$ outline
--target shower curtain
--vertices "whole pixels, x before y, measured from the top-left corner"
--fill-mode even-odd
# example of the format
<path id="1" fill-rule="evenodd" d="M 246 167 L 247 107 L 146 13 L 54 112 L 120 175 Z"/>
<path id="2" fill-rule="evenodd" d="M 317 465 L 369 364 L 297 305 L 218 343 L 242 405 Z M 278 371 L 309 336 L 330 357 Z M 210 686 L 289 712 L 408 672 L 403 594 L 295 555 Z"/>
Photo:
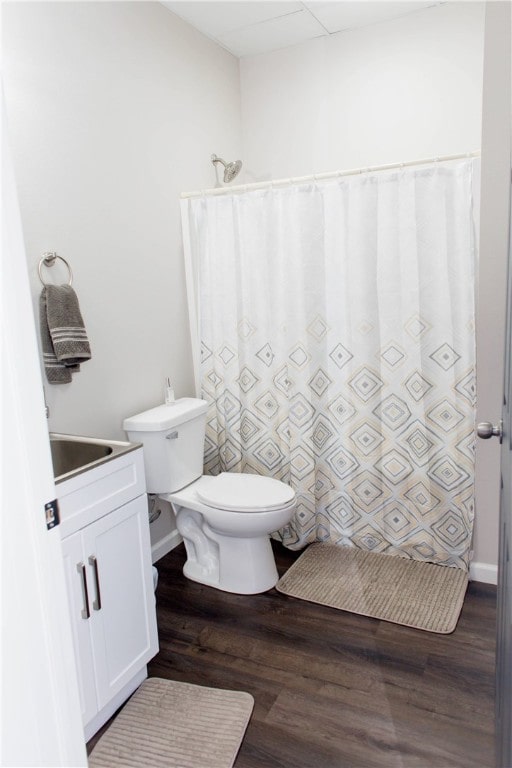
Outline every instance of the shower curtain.
<path id="1" fill-rule="evenodd" d="M 214 474 L 224 471 L 257 473 L 281 479 L 293 486 L 298 499 L 296 514 L 288 526 L 275 535 L 294 550 L 316 540 L 453 566 L 468 568 L 473 516 L 475 384 L 474 273 L 475 252 L 472 211 L 472 160 L 454 163 L 376 172 L 322 181 L 184 200 L 185 239 L 197 271 L 199 319 L 201 395 L 209 402 L 204 471 Z"/>

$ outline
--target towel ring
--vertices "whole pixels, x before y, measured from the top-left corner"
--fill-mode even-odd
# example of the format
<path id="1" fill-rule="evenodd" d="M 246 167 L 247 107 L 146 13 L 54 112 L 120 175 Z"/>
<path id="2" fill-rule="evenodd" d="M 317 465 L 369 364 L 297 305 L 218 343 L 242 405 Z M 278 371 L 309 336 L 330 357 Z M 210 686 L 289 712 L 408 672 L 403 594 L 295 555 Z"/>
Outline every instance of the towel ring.
<path id="1" fill-rule="evenodd" d="M 69 275 L 67 284 L 70 286 L 72 285 L 73 276 L 71 268 L 68 262 L 62 257 L 55 252 L 45 252 L 39 262 L 38 268 L 38 272 L 39 278 L 44 287 L 45 286 L 48 285 L 43 279 L 41 271 L 43 265 L 47 267 L 53 267 L 57 259 L 59 259 L 64 263 L 68 270 Z"/>

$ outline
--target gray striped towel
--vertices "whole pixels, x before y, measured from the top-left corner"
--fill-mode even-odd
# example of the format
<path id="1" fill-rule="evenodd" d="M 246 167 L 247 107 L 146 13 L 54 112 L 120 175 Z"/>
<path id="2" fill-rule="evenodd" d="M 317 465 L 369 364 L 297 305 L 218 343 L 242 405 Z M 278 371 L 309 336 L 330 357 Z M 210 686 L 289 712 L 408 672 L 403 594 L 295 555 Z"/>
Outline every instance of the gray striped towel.
<path id="1" fill-rule="evenodd" d="M 54 384 L 67 383 L 71 381 L 71 374 L 80 370 L 80 363 L 91 358 L 91 351 L 79 306 L 78 298 L 73 288 L 68 285 L 48 285 L 43 288 L 40 298 L 40 324 L 43 358 L 46 375 L 49 383 Z"/>

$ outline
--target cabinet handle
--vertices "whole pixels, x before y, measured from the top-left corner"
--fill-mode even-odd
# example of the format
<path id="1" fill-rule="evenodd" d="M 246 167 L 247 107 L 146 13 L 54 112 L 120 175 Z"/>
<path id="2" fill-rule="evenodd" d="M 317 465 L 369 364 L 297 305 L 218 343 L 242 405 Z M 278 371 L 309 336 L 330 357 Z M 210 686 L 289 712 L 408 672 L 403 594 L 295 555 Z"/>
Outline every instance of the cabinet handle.
<path id="1" fill-rule="evenodd" d="M 101 597 L 99 579 L 98 565 L 96 557 L 91 555 L 88 559 L 89 565 L 93 566 L 95 579 L 96 598 L 93 602 L 93 610 L 101 610 Z"/>
<path id="2" fill-rule="evenodd" d="M 90 615 L 88 595 L 87 579 L 86 574 L 86 567 L 83 562 L 76 564 L 77 571 L 81 576 L 82 591 L 83 603 L 83 607 L 81 611 L 81 615 L 82 619 L 89 619 Z"/>

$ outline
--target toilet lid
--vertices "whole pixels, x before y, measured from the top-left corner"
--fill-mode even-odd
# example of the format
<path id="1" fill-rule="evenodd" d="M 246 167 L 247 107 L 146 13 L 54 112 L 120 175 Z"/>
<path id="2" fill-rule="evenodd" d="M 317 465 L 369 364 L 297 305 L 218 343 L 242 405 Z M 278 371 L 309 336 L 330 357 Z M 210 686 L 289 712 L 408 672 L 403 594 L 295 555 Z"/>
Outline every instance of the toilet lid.
<path id="1" fill-rule="evenodd" d="M 289 485 L 272 478 L 249 474 L 239 473 L 222 473 L 214 478 L 203 488 L 197 490 L 197 495 L 202 502 L 209 506 L 227 510 L 252 512 L 277 509 L 286 505 L 294 500 L 294 491 Z"/>

